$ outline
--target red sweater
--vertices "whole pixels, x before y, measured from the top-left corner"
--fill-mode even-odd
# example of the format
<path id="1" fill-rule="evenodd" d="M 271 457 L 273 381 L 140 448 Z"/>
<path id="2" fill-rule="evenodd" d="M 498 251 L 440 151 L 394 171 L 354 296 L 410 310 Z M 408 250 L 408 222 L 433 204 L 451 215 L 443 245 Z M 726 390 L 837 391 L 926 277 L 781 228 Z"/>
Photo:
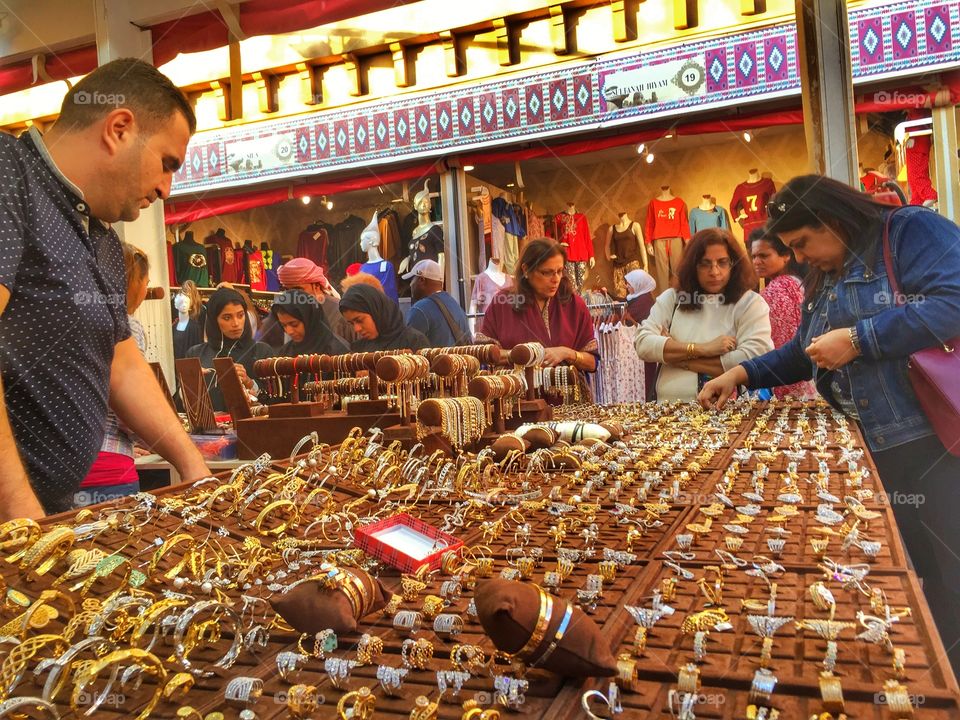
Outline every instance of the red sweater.
<path id="1" fill-rule="evenodd" d="M 584 214 L 580 213 L 571 214 L 563 212 L 556 215 L 554 220 L 557 232 L 557 240 L 561 243 L 567 245 L 567 259 L 572 262 L 584 262 L 594 257 L 593 243 L 587 219 Z"/>
<path id="2" fill-rule="evenodd" d="M 756 182 L 743 182 L 736 187 L 730 204 L 731 216 L 739 221 L 741 227 L 755 226 L 765 223 L 767 216 L 766 205 L 776 192 L 776 188 L 772 180 L 768 178 L 762 178 Z M 747 216 L 738 219 L 742 210 Z"/>
<path id="3" fill-rule="evenodd" d="M 652 199 L 649 205 L 646 219 L 645 236 L 646 242 L 650 243 L 657 239 L 678 237 L 686 240 L 690 238 L 687 207 L 683 200 L 675 197 L 669 200 Z"/>

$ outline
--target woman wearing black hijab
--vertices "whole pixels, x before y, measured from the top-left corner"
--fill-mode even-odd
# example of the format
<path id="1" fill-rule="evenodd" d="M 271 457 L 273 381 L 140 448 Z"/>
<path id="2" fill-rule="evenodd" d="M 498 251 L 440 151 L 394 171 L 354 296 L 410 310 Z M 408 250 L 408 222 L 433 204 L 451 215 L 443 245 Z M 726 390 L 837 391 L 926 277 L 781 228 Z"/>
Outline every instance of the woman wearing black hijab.
<path id="1" fill-rule="evenodd" d="M 248 390 L 255 393 L 257 389 L 252 379 L 254 362 L 274 355 L 273 351 L 267 344 L 254 342 L 251 326 L 243 297 L 232 288 L 220 288 L 212 294 L 206 305 L 207 309 L 205 328 L 207 341 L 194 346 L 187 351 L 186 357 L 198 357 L 203 368 L 213 369 L 215 357 L 231 357 L 237 366 L 241 381 Z M 205 374 L 211 399 L 215 410 L 220 411 L 226 410 L 224 399 L 216 383 L 216 372 Z"/>
<path id="2" fill-rule="evenodd" d="M 340 311 L 346 321 L 352 326 L 358 337 L 351 345 L 352 352 L 367 352 L 381 350 L 406 349 L 417 350 L 429 347 L 429 341 L 422 333 L 405 325 L 397 304 L 382 292 L 368 285 L 359 284 L 349 288 L 340 300 Z"/>
<path id="3" fill-rule="evenodd" d="M 349 344 L 331 331 L 323 309 L 313 296 L 299 289 L 286 291 L 277 297 L 271 308 L 271 313 L 283 330 L 291 339 L 279 350 L 279 356 L 294 357 L 301 355 L 318 354 L 340 355 L 349 352 Z"/>

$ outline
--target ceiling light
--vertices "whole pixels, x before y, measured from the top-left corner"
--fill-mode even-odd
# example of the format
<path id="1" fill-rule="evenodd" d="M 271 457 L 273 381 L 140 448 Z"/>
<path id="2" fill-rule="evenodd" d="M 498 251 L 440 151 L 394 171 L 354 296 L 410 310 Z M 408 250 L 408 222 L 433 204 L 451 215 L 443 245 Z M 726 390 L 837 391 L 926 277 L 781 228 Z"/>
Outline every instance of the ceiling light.
<path id="1" fill-rule="evenodd" d="M 332 210 L 334 206 L 334 204 L 332 200 L 327 200 L 325 204 L 327 210 Z"/>
<path id="2" fill-rule="evenodd" d="M 515 183 L 507 183 L 506 187 L 515 187 Z"/>
<path id="3" fill-rule="evenodd" d="M 646 148 L 645 144 L 643 143 L 642 143 L 638 145 L 637 149 L 637 153 L 639 154 L 643 154 Z"/>
<path id="4" fill-rule="evenodd" d="M 654 161 L 654 155 L 651 151 L 649 154 L 648 152 L 645 159 L 648 164 L 652 164 Z"/>
<path id="5" fill-rule="evenodd" d="M 749 143 L 753 140 L 752 135 L 750 131 L 744 131 L 743 133 L 743 137 L 744 141 Z"/>
<path id="6" fill-rule="evenodd" d="M 465 165 L 463 168 L 464 171 L 467 172 L 473 171 L 476 167 L 473 165 Z"/>
<path id="7" fill-rule="evenodd" d="M 308 205 L 311 201 L 311 197 L 309 195 L 301 197 L 301 200 L 304 205 Z"/>
<path id="8" fill-rule="evenodd" d="M 669 131 L 664 137 L 667 139 L 673 138 L 675 133 L 673 131 Z"/>

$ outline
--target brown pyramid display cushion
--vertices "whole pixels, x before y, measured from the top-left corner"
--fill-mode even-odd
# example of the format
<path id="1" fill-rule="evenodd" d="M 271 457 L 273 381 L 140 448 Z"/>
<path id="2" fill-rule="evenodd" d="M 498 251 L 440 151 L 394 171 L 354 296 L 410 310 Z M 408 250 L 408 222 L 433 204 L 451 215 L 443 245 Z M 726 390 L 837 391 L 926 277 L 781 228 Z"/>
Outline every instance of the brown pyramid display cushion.
<path id="1" fill-rule="evenodd" d="M 274 610 L 295 629 L 300 632 L 314 634 L 328 628 L 339 634 L 355 632 L 359 618 L 354 617 L 351 602 L 343 590 L 324 587 L 320 580 L 311 580 L 300 584 L 285 593 L 274 595 L 270 601 Z M 362 570 L 355 568 L 344 569 L 359 578 L 373 598 L 367 615 L 385 607 L 391 595 L 377 580 Z"/>
<path id="2" fill-rule="evenodd" d="M 532 652 L 527 660 L 528 664 L 568 677 L 610 677 L 617 673 L 616 661 L 598 626 L 576 606 L 566 631 L 558 645 L 544 663 L 538 661 L 553 640 L 566 612 L 568 600 L 554 597 L 553 612 L 544 638 Z M 475 594 L 475 602 L 480 623 L 499 651 L 512 655 L 522 649 L 533 633 L 538 621 L 540 609 L 540 596 L 537 585 L 496 578 L 480 583 Z"/>

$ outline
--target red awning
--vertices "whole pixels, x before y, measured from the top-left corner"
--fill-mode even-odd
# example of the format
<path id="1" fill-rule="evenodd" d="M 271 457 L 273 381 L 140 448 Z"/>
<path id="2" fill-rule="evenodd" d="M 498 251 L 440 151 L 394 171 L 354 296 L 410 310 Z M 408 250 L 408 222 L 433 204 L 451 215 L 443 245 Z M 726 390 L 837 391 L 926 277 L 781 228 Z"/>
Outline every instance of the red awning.
<path id="1" fill-rule="evenodd" d="M 410 0 L 249 0 L 238 7 L 240 27 L 247 36 L 289 33 L 387 9 L 414 1 Z M 181 53 L 199 52 L 228 45 L 227 25 L 218 11 L 207 11 L 151 26 L 154 62 L 159 67 Z"/>
<path id="2" fill-rule="evenodd" d="M 54 54 L 46 54 L 44 67 L 49 78 L 54 81 L 64 80 L 71 77 L 85 75 L 97 67 L 97 49 L 95 44 Z M 33 65 L 31 59 L 0 67 L 0 96 L 29 88 L 34 84 Z M 38 79 L 37 85 L 45 84 L 46 80 Z"/>
<path id="3" fill-rule="evenodd" d="M 358 175 L 347 179 L 323 180 L 296 186 L 291 189 L 284 187 L 249 192 L 220 197 L 166 202 L 165 207 L 165 224 L 170 225 L 199 220 L 220 215 L 274 204 L 307 196 L 335 195 L 340 192 L 365 189 L 381 185 L 426 177 L 440 172 L 435 161 L 404 168 L 390 169 L 379 172 L 369 169 Z"/>

